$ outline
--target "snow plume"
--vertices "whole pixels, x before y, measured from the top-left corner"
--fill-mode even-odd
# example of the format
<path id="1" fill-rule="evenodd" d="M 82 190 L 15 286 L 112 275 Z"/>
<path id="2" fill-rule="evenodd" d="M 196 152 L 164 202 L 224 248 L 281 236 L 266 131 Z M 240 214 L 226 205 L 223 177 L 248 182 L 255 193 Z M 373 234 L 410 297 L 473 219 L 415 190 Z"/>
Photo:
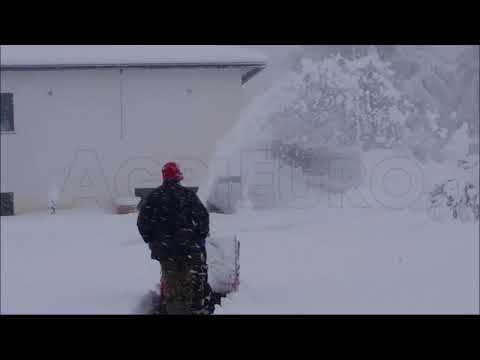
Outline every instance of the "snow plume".
<path id="1" fill-rule="evenodd" d="M 292 103 L 295 93 L 290 85 L 295 75 L 294 73 L 289 73 L 284 78 L 273 85 L 263 94 L 254 99 L 241 116 L 240 119 L 234 127 L 217 146 L 216 152 L 210 166 L 210 170 L 209 177 L 206 184 L 199 190 L 199 196 L 205 201 L 210 198 L 219 179 L 223 177 L 241 176 L 248 172 L 248 168 L 244 162 L 244 158 L 248 153 L 267 145 L 273 140 L 273 134 L 262 131 L 262 124 L 270 117 L 286 104 Z"/>
<path id="2" fill-rule="evenodd" d="M 463 151 L 459 148 L 449 155 L 447 145 L 456 141 L 454 135 L 464 122 L 468 122 L 471 129 L 476 123 L 472 116 L 458 118 L 457 104 L 462 103 L 448 86 L 455 83 L 459 66 L 434 61 L 429 64 L 428 52 L 425 48 L 393 51 L 381 57 L 376 47 L 370 47 L 358 57 L 333 54 L 318 58 L 300 58 L 297 68 L 288 73 L 248 107 L 237 125 L 218 147 L 211 169 L 208 185 L 200 190 L 202 197 L 232 211 L 238 204 L 259 207 L 271 207 L 290 204 L 291 199 L 318 197 L 347 192 L 371 181 L 372 172 L 385 158 L 400 157 L 409 159 L 412 172 L 429 176 L 424 167 L 431 162 L 442 162 L 449 157 L 460 159 Z M 426 191 L 431 190 L 435 181 L 428 178 Z M 230 181 L 237 185 L 237 193 L 233 195 Z M 225 188 L 223 195 L 218 196 L 219 183 Z M 470 88 L 478 90 L 478 84 L 471 83 Z M 415 56 L 415 50 L 423 56 Z M 448 172 L 447 165 L 442 168 Z"/>
<path id="3" fill-rule="evenodd" d="M 368 67 L 377 67 L 379 72 L 388 72 L 387 66 L 380 61 L 374 51 L 360 61 L 348 60 L 339 55 L 332 56 L 320 61 L 315 61 L 307 58 L 301 60 L 301 70 L 288 73 L 248 107 L 238 123 L 219 146 L 211 167 L 210 177 L 207 186 L 201 189 L 200 195 L 205 199 L 211 199 L 220 178 L 235 176 L 241 177 L 240 198 L 248 203 L 252 202 L 259 177 L 274 179 L 262 185 L 272 190 L 281 190 L 279 194 L 271 194 L 270 205 L 278 203 L 283 194 L 282 186 L 291 188 L 298 180 L 305 185 L 309 164 L 307 159 L 311 153 L 324 155 L 320 162 L 327 163 L 334 157 L 343 157 L 346 151 L 357 151 L 357 119 L 351 115 L 359 111 L 364 77 L 362 73 Z M 379 75 L 374 81 L 379 81 L 386 97 L 400 98 L 393 86 Z M 314 164 L 314 177 L 324 177 L 324 165 Z M 288 185 L 279 184 L 285 179 Z M 334 151 L 339 149 L 343 152 L 339 154 Z M 309 179 L 310 183 L 315 183 L 315 179 Z"/>

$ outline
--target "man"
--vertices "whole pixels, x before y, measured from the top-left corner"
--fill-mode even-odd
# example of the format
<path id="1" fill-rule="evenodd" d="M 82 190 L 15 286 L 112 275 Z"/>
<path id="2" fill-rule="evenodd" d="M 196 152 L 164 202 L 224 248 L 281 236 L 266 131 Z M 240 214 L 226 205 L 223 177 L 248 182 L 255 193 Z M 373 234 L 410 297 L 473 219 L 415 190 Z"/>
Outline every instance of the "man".
<path id="1" fill-rule="evenodd" d="M 212 314 L 214 305 L 210 300 L 212 292 L 208 283 L 208 275 L 206 259 L 205 241 L 209 233 L 209 214 L 195 193 L 179 184 L 183 176 L 177 164 L 169 161 L 162 169 L 163 184 L 152 192 L 145 200 L 140 209 L 137 224 L 140 233 L 145 242 L 149 245 L 152 259 L 160 261 L 162 272 L 163 297 L 167 314 Z"/>

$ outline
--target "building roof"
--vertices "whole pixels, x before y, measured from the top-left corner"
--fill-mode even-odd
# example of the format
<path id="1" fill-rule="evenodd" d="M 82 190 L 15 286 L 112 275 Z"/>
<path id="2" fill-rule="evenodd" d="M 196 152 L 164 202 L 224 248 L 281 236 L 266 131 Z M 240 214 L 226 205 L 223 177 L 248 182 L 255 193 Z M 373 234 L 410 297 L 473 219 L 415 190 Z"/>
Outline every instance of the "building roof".
<path id="1" fill-rule="evenodd" d="M 268 62 L 266 56 L 256 51 L 238 46 L 184 45 L 2 45 L 0 51 L 0 65 L 2 70 L 37 70 L 58 69 L 139 67 L 143 68 L 178 67 L 239 67 L 242 71 L 242 82 L 244 83 L 264 68 Z"/>

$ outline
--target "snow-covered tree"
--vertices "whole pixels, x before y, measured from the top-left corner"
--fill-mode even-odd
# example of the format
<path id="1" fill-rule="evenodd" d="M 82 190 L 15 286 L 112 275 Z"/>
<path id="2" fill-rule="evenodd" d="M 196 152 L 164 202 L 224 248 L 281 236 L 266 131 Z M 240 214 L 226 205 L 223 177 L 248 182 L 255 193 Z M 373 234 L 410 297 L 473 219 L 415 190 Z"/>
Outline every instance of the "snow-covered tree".
<path id="1" fill-rule="evenodd" d="M 393 80 L 393 73 L 388 63 L 382 60 L 375 48 L 370 48 L 369 53 L 361 58 L 348 59 L 340 55 L 329 56 L 321 60 L 303 59 L 299 71 L 290 80 L 290 91 L 294 93 L 290 102 L 274 113 L 267 119 L 265 128 L 273 134 L 273 138 L 284 145 L 284 153 L 281 149 L 279 154 L 292 158 L 304 156 L 303 151 L 312 151 L 321 146 L 336 148 L 357 147 L 361 146 L 365 149 L 390 147 L 396 144 L 402 143 L 405 132 L 405 126 L 410 115 L 409 107 L 413 106 L 406 95 L 397 89 Z"/>
<path id="2" fill-rule="evenodd" d="M 460 129 L 455 132 L 446 148 L 446 149 L 457 157 L 457 161 L 453 169 L 445 168 L 445 173 L 443 177 L 437 179 L 435 187 L 430 193 L 428 211 L 430 216 L 435 220 L 442 221 L 453 218 L 466 222 L 474 220 L 479 221 L 479 183 L 478 179 L 479 167 L 479 156 L 468 152 L 469 148 L 469 135 L 468 124 L 464 123 Z"/>
<path id="3" fill-rule="evenodd" d="M 260 98 L 247 110 L 243 127 L 245 145 L 238 144 L 237 149 L 247 149 L 251 145 L 267 148 L 273 144 L 273 157 L 280 160 L 281 164 L 301 168 L 305 174 L 312 175 L 312 164 L 321 167 L 330 162 L 329 153 L 348 153 L 363 156 L 368 150 L 399 148 L 408 153 L 427 166 L 432 162 L 440 166 L 448 157 L 449 146 L 455 149 L 457 162 L 462 165 L 464 160 L 475 166 L 475 162 L 465 158 L 466 150 L 460 150 L 458 138 L 463 135 L 467 124 L 470 149 L 475 148 L 475 134 L 478 130 L 478 47 L 447 48 L 455 56 L 445 56 L 433 46 L 304 46 L 302 51 L 295 54 L 297 58 L 291 71 Z M 463 203 L 475 204 L 475 194 L 478 188 L 475 182 L 457 181 L 456 175 L 449 174 L 446 179 L 428 179 L 431 184 L 445 185 L 446 180 L 456 180 L 463 192 L 467 191 L 470 195 L 464 198 Z"/>
<path id="4" fill-rule="evenodd" d="M 463 123 L 467 123 L 469 128 L 469 137 L 477 141 L 477 144 L 480 128 L 480 124 L 479 101 L 480 97 L 479 82 L 479 75 L 480 71 L 479 66 L 479 59 L 480 47 L 478 46 L 470 46 L 461 53 L 457 60 L 456 77 L 457 78 L 456 95 L 454 102 L 454 108 L 458 125 L 459 128 Z"/>

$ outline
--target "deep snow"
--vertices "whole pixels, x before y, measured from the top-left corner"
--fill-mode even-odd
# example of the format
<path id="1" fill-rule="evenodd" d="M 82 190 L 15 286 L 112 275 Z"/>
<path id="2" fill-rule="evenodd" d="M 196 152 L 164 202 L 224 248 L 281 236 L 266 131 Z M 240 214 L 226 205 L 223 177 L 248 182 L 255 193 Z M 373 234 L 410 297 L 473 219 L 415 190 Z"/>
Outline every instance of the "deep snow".
<path id="1" fill-rule="evenodd" d="M 235 215 L 211 215 L 213 232 L 238 233 L 241 242 L 240 261 L 240 290 L 227 298 L 216 314 L 265 314 L 450 313 L 463 314 L 478 313 L 479 289 L 478 264 L 478 223 L 435 223 L 422 213 L 376 209 L 329 208 L 320 204 L 316 208 L 300 210 L 290 209 L 263 211 L 244 209 Z M 136 214 L 122 215 L 105 214 L 99 210 L 61 210 L 56 214 L 34 213 L 1 218 L 1 264 L 1 313 L 17 314 L 133 314 L 143 296 L 155 285 L 159 277 L 159 266 L 149 258 L 149 253 L 136 230 Z"/>

